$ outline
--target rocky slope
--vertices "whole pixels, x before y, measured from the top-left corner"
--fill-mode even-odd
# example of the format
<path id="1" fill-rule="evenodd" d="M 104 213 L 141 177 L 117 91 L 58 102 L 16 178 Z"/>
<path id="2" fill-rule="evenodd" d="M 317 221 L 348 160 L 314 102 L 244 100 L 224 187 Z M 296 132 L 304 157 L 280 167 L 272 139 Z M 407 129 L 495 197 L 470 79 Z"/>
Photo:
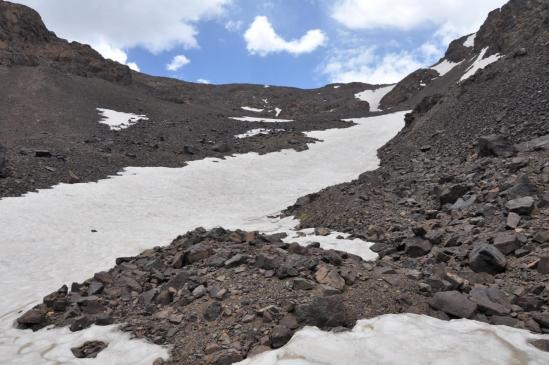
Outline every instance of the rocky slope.
<path id="1" fill-rule="evenodd" d="M 307 149 L 302 131 L 347 126 L 340 118 L 368 114 L 368 104 L 352 97 L 356 93 L 374 86 L 359 83 L 343 85 L 336 89 L 331 85 L 316 90 L 250 85 L 204 85 L 151 76 L 131 71 L 128 67 L 103 58 L 89 46 L 60 39 L 46 28 L 37 13 L 26 6 L 0 1 L 0 82 L 2 86 L 0 101 L 0 143 L 6 150 L 0 182 L 0 197 L 19 195 L 40 188 L 46 188 L 60 182 L 93 181 L 116 173 L 126 166 L 182 166 L 189 160 L 253 151 L 262 153 L 287 148 Z M 148 116 L 149 120 L 120 131 L 113 131 L 98 122 L 100 118 L 96 107 Z M 282 129 L 277 134 L 247 139 L 238 139 L 233 137 L 255 128 Z M 292 119 L 293 123 L 273 123 L 237 121 L 228 118 L 243 116 Z M 241 107 L 264 109 L 261 113 L 245 111 Z"/>
<path id="2" fill-rule="evenodd" d="M 549 312 L 549 235 L 548 185 L 549 181 L 549 111 L 547 66 L 549 62 L 549 38 L 547 28 L 549 4 L 545 1 L 512 1 L 500 10 L 493 11 L 477 35 L 474 52 L 488 47 L 487 53 L 503 53 L 504 57 L 443 93 L 423 99 L 406 119 L 407 125 L 394 139 L 380 150 L 381 169 L 363 174 L 357 181 L 330 188 L 300 200 L 289 212 L 301 218 L 303 226 L 326 226 L 377 242 L 374 248 L 386 263 L 422 271 L 422 291 L 432 299 L 430 305 L 454 317 L 472 318 L 492 323 L 527 328 L 533 331 L 549 332 L 545 319 Z"/>

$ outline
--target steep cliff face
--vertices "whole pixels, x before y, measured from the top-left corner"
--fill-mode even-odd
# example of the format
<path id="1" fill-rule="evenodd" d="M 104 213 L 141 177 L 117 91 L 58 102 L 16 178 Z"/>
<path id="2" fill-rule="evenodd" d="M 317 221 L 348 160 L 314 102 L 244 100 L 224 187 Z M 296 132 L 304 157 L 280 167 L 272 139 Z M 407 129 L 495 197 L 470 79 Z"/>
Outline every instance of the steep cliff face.
<path id="1" fill-rule="evenodd" d="M 57 37 L 54 33 L 48 30 L 37 12 L 26 6 L 3 1 L 0 4 L 0 65 L 9 66 L 49 66 L 62 72 L 85 77 L 96 77 L 124 84 L 130 84 L 132 80 L 131 70 L 127 66 L 105 59 L 90 47 L 76 42 L 70 43 Z"/>

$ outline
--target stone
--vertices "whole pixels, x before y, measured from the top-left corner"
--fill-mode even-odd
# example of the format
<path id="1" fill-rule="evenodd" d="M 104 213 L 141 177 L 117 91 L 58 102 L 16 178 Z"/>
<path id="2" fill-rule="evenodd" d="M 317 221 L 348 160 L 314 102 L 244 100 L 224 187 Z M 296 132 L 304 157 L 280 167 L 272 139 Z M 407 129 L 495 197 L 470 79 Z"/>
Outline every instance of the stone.
<path id="1" fill-rule="evenodd" d="M 265 254 L 262 253 L 257 256 L 255 265 L 260 268 L 267 270 L 272 270 L 277 268 L 279 263 L 279 261 L 277 257 L 273 255 Z"/>
<path id="2" fill-rule="evenodd" d="M 274 327 L 271 333 L 270 340 L 271 338 L 271 344 L 272 348 L 279 348 L 283 346 L 289 341 L 292 336 L 292 332 L 290 329 L 283 325 L 279 325 L 275 327 Z"/>
<path id="3" fill-rule="evenodd" d="M 292 280 L 292 289 L 297 290 L 310 290 L 314 288 L 315 287 L 315 283 L 309 280 L 302 278 L 296 278 Z"/>
<path id="4" fill-rule="evenodd" d="M 80 182 L 81 180 L 79 176 L 75 174 L 72 170 L 68 170 L 68 183 L 71 184 L 75 184 Z"/>
<path id="5" fill-rule="evenodd" d="M 549 242 L 549 230 L 543 230 L 545 231 L 540 231 L 535 234 L 533 238 L 534 241 L 540 243 L 544 243 Z"/>
<path id="6" fill-rule="evenodd" d="M 439 197 L 441 205 L 448 204 L 452 204 L 456 202 L 458 198 L 462 197 L 465 194 L 470 190 L 469 186 L 462 184 L 457 184 L 450 186 L 443 189 Z"/>
<path id="7" fill-rule="evenodd" d="M 229 145 L 223 142 L 221 142 L 212 146 L 211 150 L 217 152 L 222 153 L 226 153 L 230 151 L 230 149 Z"/>
<path id="8" fill-rule="evenodd" d="M 534 207 L 534 198 L 530 196 L 520 198 L 511 200 L 506 203 L 506 208 L 510 211 L 522 215 L 529 215 L 532 211 Z"/>
<path id="9" fill-rule="evenodd" d="M 538 349 L 545 352 L 549 352 L 549 340 L 545 339 L 538 339 L 534 340 L 531 340 L 528 342 Z"/>
<path id="10" fill-rule="evenodd" d="M 104 284 L 98 281 L 94 280 L 92 280 L 89 285 L 88 290 L 88 296 L 91 296 L 96 295 L 102 293 L 104 288 Z"/>
<path id="11" fill-rule="evenodd" d="M 535 313 L 533 316 L 534 320 L 543 328 L 549 328 L 549 312 L 544 312 L 542 313 Z"/>
<path id="12" fill-rule="evenodd" d="M 469 255 L 469 264 L 472 270 L 476 272 L 485 272 L 491 274 L 496 274 L 505 271 L 507 261 L 504 254 L 500 252 L 497 248 L 492 245 L 486 244 L 481 244 L 472 249 Z"/>
<path id="13" fill-rule="evenodd" d="M 280 320 L 279 324 L 284 326 L 290 329 L 297 329 L 299 326 L 298 321 L 295 315 L 291 314 L 287 314 Z"/>
<path id="14" fill-rule="evenodd" d="M 247 353 L 248 358 L 252 357 L 271 350 L 271 348 L 267 346 L 263 345 L 259 345 L 254 347 Z"/>
<path id="15" fill-rule="evenodd" d="M 222 312 L 223 308 L 220 302 L 214 301 L 206 307 L 203 314 L 205 319 L 208 321 L 212 321 L 218 318 Z"/>
<path id="16" fill-rule="evenodd" d="M 33 308 L 26 312 L 21 316 L 17 320 L 18 324 L 23 328 L 39 328 L 46 324 L 45 323 L 46 319 L 44 311 L 37 308 Z"/>
<path id="17" fill-rule="evenodd" d="M 516 152 L 515 147 L 511 143 L 505 136 L 492 134 L 493 135 L 481 136 L 479 139 L 477 145 L 479 156 L 484 157 L 489 156 L 504 157 L 508 158 L 513 156 Z"/>
<path id="18" fill-rule="evenodd" d="M 194 146 L 192 145 L 184 145 L 183 147 L 183 151 L 185 154 L 194 155 L 196 152 L 196 150 Z"/>
<path id="19" fill-rule="evenodd" d="M 495 288 L 486 288 L 476 287 L 471 290 L 470 295 L 470 299 L 478 305 L 479 310 L 480 310 L 488 315 L 506 315 L 510 313 L 512 309 L 512 305 L 507 295 L 499 289 Z"/>
<path id="20" fill-rule="evenodd" d="M 211 358 L 210 365 L 230 365 L 239 362 L 243 360 L 241 353 L 233 349 L 227 349 L 229 350 L 224 350 L 214 353 Z"/>
<path id="21" fill-rule="evenodd" d="M 537 271 L 542 274 L 549 274 L 549 256 L 541 256 L 537 265 Z"/>
<path id="22" fill-rule="evenodd" d="M 512 212 L 510 212 L 507 217 L 506 223 L 506 227 L 511 229 L 515 229 L 519 226 L 521 218 L 519 214 Z"/>
<path id="23" fill-rule="evenodd" d="M 326 266 L 320 266 L 317 270 L 314 275 L 315 279 L 318 283 L 327 285 L 334 288 L 338 290 L 343 290 L 345 287 L 345 281 L 339 274 L 336 270 L 330 269 Z"/>
<path id="24" fill-rule="evenodd" d="M 205 347 L 204 351 L 207 355 L 215 353 L 223 349 L 222 348 L 222 347 L 216 343 L 208 343 Z"/>
<path id="25" fill-rule="evenodd" d="M 521 175 L 517 180 L 513 186 L 504 192 L 506 194 L 508 199 L 515 199 L 527 196 L 532 196 L 537 195 L 538 191 L 537 187 L 531 183 L 527 175 Z"/>
<path id="26" fill-rule="evenodd" d="M 504 232 L 498 234 L 494 239 L 493 243 L 495 247 L 505 255 L 509 255 L 522 246 L 518 239 L 516 233 L 512 232 Z"/>
<path id="27" fill-rule="evenodd" d="M 52 155 L 50 151 L 46 150 L 36 150 L 35 153 L 35 157 L 47 158 L 52 157 Z"/>
<path id="28" fill-rule="evenodd" d="M 471 318 L 477 309 L 477 305 L 473 301 L 469 300 L 467 296 L 457 291 L 437 292 L 430 301 L 429 304 L 436 309 L 458 318 Z"/>
<path id="29" fill-rule="evenodd" d="M 432 247 L 432 243 L 428 240 L 424 239 L 420 237 L 413 237 L 402 241 L 405 246 L 405 254 L 411 257 L 415 258 L 423 256 L 427 254 L 431 251 Z"/>
<path id="30" fill-rule="evenodd" d="M 69 327 L 70 331 L 75 332 L 85 329 L 89 327 L 94 323 L 93 319 L 87 316 L 79 316 L 81 317 L 77 317 Z"/>
<path id="31" fill-rule="evenodd" d="M 200 298 L 204 296 L 207 292 L 207 290 L 204 285 L 198 285 L 192 292 L 192 294 L 194 298 Z"/>
<path id="32" fill-rule="evenodd" d="M 305 325 L 316 326 L 322 328 L 330 328 L 347 325 L 347 315 L 343 299 L 341 295 L 334 295 L 332 296 L 315 298 L 311 303 L 296 305 L 295 314 L 299 322 Z"/>
<path id="33" fill-rule="evenodd" d="M 321 228 L 315 228 L 314 231 L 315 235 L 322 236 L 327 236 L 331 233 L 329 229 L 327 228 L 319 227 Z"/>
<path id="34" fill-rule="evenodd" d="M 100 341 L 86 341 L 82 346 L 76 347 L 71 348 L 71 351 L 76 358 L 96 358 L 97 355 L 106 348 L 107 348 L 108 344 L 104 342 Z"/>
<path id="35" fill-rule="evenodd" d="M 247 260 L 247 257 L 244 255 L 240 254 L 236 254 L 229 259 L 224 262 L 224 266 L 228 268 L 231 268 L 239 265 L 243 263 Z"/>
<path id="36" fill-rule="evenodd" d="M 185 251 L 184 256 L 184 263 L 188 264 L 192 264 L 207 258 L 213 254 L 213 251 L 211 247 L 205 243 L 201 243 L 194 245 Z"/>

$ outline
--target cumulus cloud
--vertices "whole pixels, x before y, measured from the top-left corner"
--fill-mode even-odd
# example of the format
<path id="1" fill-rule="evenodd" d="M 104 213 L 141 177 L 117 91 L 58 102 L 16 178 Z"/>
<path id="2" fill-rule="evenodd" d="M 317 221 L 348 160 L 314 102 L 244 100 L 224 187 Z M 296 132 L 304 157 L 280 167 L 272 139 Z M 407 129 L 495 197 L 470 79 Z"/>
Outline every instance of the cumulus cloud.
<path id="1" fill-rule="evenodd" d="M 183 67 L 184 66 L 190 63 L 190 61 L 186 56 L 182 55 L 176 55 L 169 64 L 166 65 L 166 69 L 170 71 L 176 71 Z"/>
<path id="2" fill-rule="evenodd" d="M 94 48 L 97 51 L 105 58 L 118 62 L 122 64 L 126 64 L 131 69 L 139 72 L 140 70 L 138 66 L 135 62 L 128 62 L 128 58 L 127 54 L 122 49 L 114 48 L 105 42 L 101 42 L 96 44 Z"/>
<path id="3" fill-rule="evenodd" d="M 318 29 L 310 30 L 304 35 L 298 39 L 287 41 L 277 34 L 267 17 L 263 16 L 257 16 L 244 35 L 247 45 L 247 50 L 252 54 L 261 56 L 265 56 L 271 53 L 287 52 L 296 55 L 313 52 L 312 51 L 325 44 L 327 39 L 324 33 Z"/>
<path id="4" fill-rule="evenodd" d="M 363 82 L 373 84 L 391 84 L 399 81 L 412 72 L 422 67 L 425 63 L 429 63 L 433 61 L 433 56 L 426 56 L 422 51 L 414 52 L 393 52 L 385 53 L 381 51 L 374 46 L 371 47 L 363 47 L 332 51 L 328 59 L 320 68 L 320 72 L 328 77 L 331 83 Z"/>
<path id="5" fill-rule="evenodd" d="M 457 37 L 476 31 L 485 19 L 489 11 L 502 6 L 509 0 L 423 0 L 419 1 L 415 0 L 338 0 L 333 7 L 331 13 L 332 17 L 347 28 L 356 30 L 361 29 L 392 28 L 407 30 L 428 24 L 438 27 L 437 35 L 443 43 L 447 43 Z"/>
<path id="6" fill-rule="evenodd" d="M 232 0 L 118 0 L 114 1 L 94 0 L 79 1 L 69 0 L 46 1 L 42 0 L 15 0 L 18 2 L 30 6 L 39 12 L 47 26 L 61 37 L 71 40 L 89 44 L 107 57 L 110 52 L 102 53 L 106 50 L 105 45 L 119 53 L 114 56 L 122 59 L 123 50 L 138 46 L 143 47 L 155 54 L 181 46 L 188 48 L 197 47 L 197 34 L 196 23 L 204 19 L 209 19 L 222 15 L 226 6 Z"/>

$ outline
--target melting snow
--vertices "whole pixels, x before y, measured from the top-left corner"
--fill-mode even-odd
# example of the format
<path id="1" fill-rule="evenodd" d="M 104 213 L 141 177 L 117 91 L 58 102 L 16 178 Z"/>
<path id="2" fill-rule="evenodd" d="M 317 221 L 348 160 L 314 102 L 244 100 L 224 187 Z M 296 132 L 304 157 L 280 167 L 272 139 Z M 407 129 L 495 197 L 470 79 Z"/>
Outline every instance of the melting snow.
<path id="1" fill-rule="evenodd" d="M 499 60 L 503 56 L 499 54 L 495 54 L 488 57 L 484 58 L 485 55 L 488 50 L 488 46 L 481 51 L 479 55 L 471 66 L 467 70 L 460 80 L 461 82 L 467 79 L 476 73 L 478 70 L 483 69 L 489 65 Z"/>
<path id="2" fill-rule="evenodd" d="M 280 349 L 264 353 L 238 363 L 238 365 L 322 365 L 362 364 L 375 365 L 452 365 L 456 364 L 469 365 L 479 364 L 486 365 L 514 365 L 519 364 L 540 365 L 549 364 L 549 353 L 541 351 L 526 342 L 530 339 L 549 338 L 549 336 L 534 335 L 527 331 L 501 326 L 494 326 L 469 320 L 444 321 L 429 317 L 409 314 L 386 315 L 371 319 L 359 321 L 352 331 L 337 334 L 322 331 L 316 328 L 308 327 L 298 331 L 288 343 Z"/>
<path id="3" fill-rule="evenodd" d="M 439 73 L 439 76 L 444 76 L 454 68 L 463 62 L 463 61 L 457 63 L 449 61 L 445 59 L 444 60 L 433 66 L 431 68 Z"/>
<path id="4" fill-rule="evenodd" d="M 259 113 L 264 111 L 264 109 L 255 108 L 244 106 L 240 108 L 247 111 L 255 112 Z"/>
<path id="5" fill-rule="evenodd" d="M 275 115 L 277 118 L 282 111 L 282 109 L 277 107 L 275 107 L 275 113 L 276 113 Z"/>
<path id="6" fill-rule="evenodd" d="M 463 46 L 466 47 L 470 48 L 474 47 L 475 43 L 476 33 L 473 33 L 464 41 Z"/>
<path id="7" fill-rule="evenodd" d="M 262 134 L 268 134 L 279 131 L 283 131 L 285 129 L 275 129 L 263 128 L 259 128 L 257 129 L 253 129 L 246 132 L 242 134 L 236 135 L 234 136 L 239 139 L 246 138 Z"/>
<path id="8" fill-rule="evenodd" d="M 367 102 L 370 106 L 370 112 L 377 112 L 381 111 L 379 108 L 381 100 L 383 99 L 383 97 L 393 90 L 396 85 L 397 84 L 383 87 L 373 90 L 366 90 L 362 92 L 355 94 L 356 98 Z"/>
<path id="9" fill-rule="evenodd" d="M 246 116 L 244 117 L 229 117 L 229 119 L 238 120 L 238 121 L 255 122 L 278 123 L 277 122 L 283 123 L 286 122 L 293 122 L 293 120 L 285 119 L 264 118 L 262 117 L 250 117 Z"/>
<path id="10" fill-rule="evenodd" d="M 141 120 L 149 120 L 145 115 L 138 115 L 130 113 L 119 112 L 112 110 L 101 108 L 97 108 L 98 111 L 102 118 L 99 123 L 108 125 L 111 130 L 119 131 L 120 130 L 125 129 L 135 124 Z"/>
<path id="11" fill-rule="evenodd" d="M 120 347 L 107 347 L 104 359 L 117 357 L 116 361 L 106 360 L 95 363 L 132 364 L 151 363 L 150 359 L 166 355 L 165 349 L 130 339 L 124 334 L 110 327 L 111 335 L 94 328 L 74 333 L 64 329 L 42 330 L 34 333 L 13 328 L 13 322 L 20 312 L 35 304 L 46 294 L 65 284 L 83 281 L 94 273 L 112 267 L 115 257 L 131 256 L 151 247 L 170 243 L 177 235 L 199 226 L 209 228 L 221 226 L 231 229 L 257 230 L 270 233 L 291 231 L 299 222 L 291 217 L 282 219 L 268 218 L 290 205 L 298 198 L 326 187 L 352 180 L 364 171 L 376 168 L 378 164 L 376 151 L 403 127 L 404 112 L 356 120 L 351 128 L 308 132 L 307 136 L 321 140 L 302 152 L 288 150 L 262 155 L 251 153 L 216 159 L 193 161 L 183 168 L 127 168 L 122 174 L 94 183 L 69 185 L 63 184 L 18 198 L 0 199 L 0 271 L 2 295 L 0 299 L 0 360 L 10 364 L 26 364 L 61 363 L 70 358 L 73 364 L 81 362 L 72 358 L 68 348 L 82 343 L 82 336 L 94 340 L 120 341 Z M 326 247 L 341 242 L 341 248 L 367 256 L 369 243 L 357 240 L 335 240 L 321 243 Z"/>

